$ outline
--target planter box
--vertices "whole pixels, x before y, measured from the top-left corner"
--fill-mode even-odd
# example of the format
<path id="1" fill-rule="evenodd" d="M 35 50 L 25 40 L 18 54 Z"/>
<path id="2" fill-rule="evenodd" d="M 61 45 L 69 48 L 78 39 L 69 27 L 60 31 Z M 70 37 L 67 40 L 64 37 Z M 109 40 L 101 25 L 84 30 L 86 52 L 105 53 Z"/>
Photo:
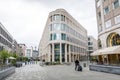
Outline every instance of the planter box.
<path id="1" fill-rule="evenodd" d="M 4 78 L 13 73 L 15 73 L 15 67 L 10 67 L 10 68 L 0 71 L 0 80 Z"/>
<path id="2" fill-rule="evenodd" d="M 115 66 L 111 66 L 99 65 L 89 65 L 89 70 L 96 71 L 109 73 L 118 74 L 120 75 L 120 67 Z"/>

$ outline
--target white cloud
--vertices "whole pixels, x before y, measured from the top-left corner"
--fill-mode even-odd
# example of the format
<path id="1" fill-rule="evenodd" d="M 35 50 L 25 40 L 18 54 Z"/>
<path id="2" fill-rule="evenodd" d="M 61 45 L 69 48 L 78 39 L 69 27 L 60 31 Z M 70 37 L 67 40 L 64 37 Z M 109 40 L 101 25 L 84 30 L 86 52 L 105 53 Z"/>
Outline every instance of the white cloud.
<path id="1" fill-rule="evenodd" d="M 97 38 L 97 34 L 96 19 L 94 3 L 94 0 L 0 0 L 0 21 L 12 35 L 19 43 L 24 43 L 28 45 L 29 46 L 38 46 L 40 39 L 42 35 L 43 30 L 45 26 L 49 12 L 50 12 L 58 8 L 63 8 L 67 11 L 81 24 L 88 30 L 88 34 L 91 35 L 92 35 L 96 38 Z M 92 30 L 93 28 L 94 30 L 94 31 Z"/>

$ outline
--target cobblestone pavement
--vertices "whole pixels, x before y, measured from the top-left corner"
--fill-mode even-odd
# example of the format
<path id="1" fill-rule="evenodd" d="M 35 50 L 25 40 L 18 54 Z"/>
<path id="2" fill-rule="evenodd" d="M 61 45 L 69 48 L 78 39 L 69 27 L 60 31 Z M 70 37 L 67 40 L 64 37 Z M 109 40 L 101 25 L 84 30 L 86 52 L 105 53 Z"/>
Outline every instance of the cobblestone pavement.
<path id="1" fill-rule="evenodd" d="M 74 66 L 72 65 L 64 65 L 48 66 L 40 66 L 37 64 L 35 65 L 27 65 L 23 67 L 19 68 L 16 69 L 16 72 L 5 79 L 3 80 L 120 80 L 120 75 L 106 73 L 93 71 L 89 71 L 88 68 L 84 68 L 82 72 L 79 72 L 74 70 Z"/>

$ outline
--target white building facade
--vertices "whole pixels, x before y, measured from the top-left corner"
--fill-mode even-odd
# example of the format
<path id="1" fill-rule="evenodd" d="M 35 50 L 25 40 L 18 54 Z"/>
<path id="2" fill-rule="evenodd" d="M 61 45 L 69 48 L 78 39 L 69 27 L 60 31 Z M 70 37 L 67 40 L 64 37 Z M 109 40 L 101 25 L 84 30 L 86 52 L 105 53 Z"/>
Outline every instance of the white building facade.
<path id="1" fill-rule="evenodd" d="M 92 54 L 93 56 L 97 56 L 100 63 L 103 64 L 103 63 L 106 64 L 111 64 L 109 65 L 115 64 L 113 65 L 118 64 L 120 64 L 120 50 L 119 52 L 120 48 L 119 49 L 120 45 L 120 0 L 95 0 L 96 6 L 97 23 L 98 27 L 98 48 L 100 49 Z"/>
<path id="2" fill-rule="evenodd" d="M 119 25 L 120 21 L 120 0 L 96 0 L 96 12 L 97 16 L 98 30 L 98 45 L 99 49 L 102 48 L 110 47 L 113 46 L 120 45 L 120 23 Z"/>
<path id="3" fill-rule="evenodd" d="M 4 49 L 10 52 L 12 52 L 13 41 L 13 37 L 11 35 L 1 23 L 0 24 L 0 50 L 3 50 Z"/>
<path id="4" fill-rule="evenodd" d="M 88 36 L 88 51 L 87 49 L 88 53 L 88 58 L 90 58 L 90 54 L 97 50 L 98 49 L 98 45 L 96 44 L 98 44 L 96 39 L 92 36 Z"/>
<path id="5" fill-rule="evenodd" d="M 26 48 L 25 55 L 25 57 L 32 58 L 33 52 L 33 48 L 31 46 L 30 48 Z"/>
<path id="6" fill-rule="evenodd" d="M 47 62 L 61 62 L 59 63 L 66 62 L 72 62 L 76 60 L 76 59 L 81 60 L 85 59 L 85 58 L 87 54 L 87 33 L 86 29 L 81 26 L 68 12 L 63 9 L 58 9 L 54 11 L 49 14 L 47 22 L 41 39 L 39 45 L 39 56 L 41 60 L 45 60 Z"/>

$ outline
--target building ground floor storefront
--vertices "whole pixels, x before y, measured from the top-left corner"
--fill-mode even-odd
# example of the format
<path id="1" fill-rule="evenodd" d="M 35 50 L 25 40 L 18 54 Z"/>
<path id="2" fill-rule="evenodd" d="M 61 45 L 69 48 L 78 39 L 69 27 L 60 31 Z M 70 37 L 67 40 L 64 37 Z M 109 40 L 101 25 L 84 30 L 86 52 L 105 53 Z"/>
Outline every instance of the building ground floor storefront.
<path id="1" fill-rule="evenodd" d="M 90 55 L 92 55 L 92 58 L 96 59 L 97 64 L 103 65 L 101 64 L 106 65 L 113 65 L 120 66 L 120 46 L 112 46 L 114 47 L 110 47 L 96 51 Z"/>
<path id="2" fill-rule="evenodd" d="M 82 60 L 83 61 L 87 59 L 86 53 L 86 49 L 84 48 L 80 48 L 79 46 L 75 46 L 74 44 L 74 46 L 69 44 L 63 43 L 51 43 L 53 44 L 49 44 L 46 51 L 46 54 L 43 54 L 40 56 L 42 60 L 45 60 L 45 62 L 58 62 L 62 63 L 66 62 L 64 63 L 69 62 L 74 62 L 76 59 L 80 61 Z"/>

